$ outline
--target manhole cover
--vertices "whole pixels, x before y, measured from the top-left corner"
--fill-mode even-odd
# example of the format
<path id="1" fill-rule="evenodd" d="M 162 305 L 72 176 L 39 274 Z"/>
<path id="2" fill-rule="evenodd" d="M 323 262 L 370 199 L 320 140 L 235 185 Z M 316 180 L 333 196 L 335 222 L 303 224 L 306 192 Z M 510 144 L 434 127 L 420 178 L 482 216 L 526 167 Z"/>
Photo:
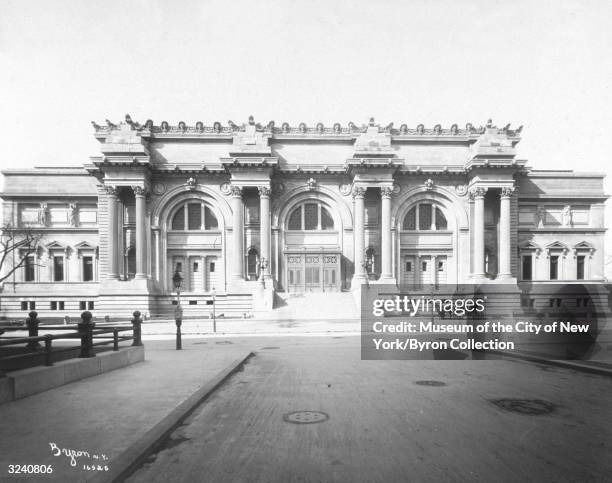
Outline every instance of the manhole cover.
<path id="1" fill-rule="evenodd" d="M 521 414 L 530 415 L 539 415 L 548 414 L 554 411 L 556 407 L 554 404 L 547 401 L 535 399 L 496 399 L 490 401 L 495 405 L 504 410 Z"/>
<path id="2" fill-rule="evenodd" d="M 415 381 L 414 384 L 424 386 L 428 386 L 437 387 L 446 386 L 447 384 L 441 381 L 431 380 L 418 380 L 420 381 Z"/>
<path id="3" fill-rule="evenodd" d="M 281 348 L 276 346 L 272 346 L 270 347 L 263 347 L 262 350 L 268 350 L 279 349 Z"/>
<path id="4" fill-rule="evenodd" d="M 296 424 L 309 424 L 320 423 L 328 420 L 330 416 L 326 413 L 318 411 L 297 411 L 295 412 L 288 413 L 283 416 L 283 420 L 286 422 Z"/>

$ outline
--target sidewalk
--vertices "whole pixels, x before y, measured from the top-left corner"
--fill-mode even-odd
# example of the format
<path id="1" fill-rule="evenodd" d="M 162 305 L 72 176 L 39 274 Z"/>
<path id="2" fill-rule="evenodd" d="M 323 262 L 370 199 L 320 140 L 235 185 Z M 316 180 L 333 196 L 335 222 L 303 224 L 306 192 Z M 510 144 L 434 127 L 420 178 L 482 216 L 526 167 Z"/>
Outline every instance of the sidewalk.
<path id="1" fill-rule="evenodd" d="M 53 465 L 52 481 L 79 482 L 97 475 L 102 476 L 104 471 L 88 471 L 84 465 L 92 464 L 111 467 L 117 457 L 221 371 L 249 354 L 252 344 L 234 344 L 228 340 L 184 341 L 182 351 L 175 351 L 174 341 L 170 340 L 145 342 L 146 360 L 131 366 L 63 386 L 0 406 L 0 480 L 7 481 L 9 465 Z M 71 457 L 65 455 L 53 456 L 64 449 L 68 455 L 86 451 L 89 455 L 75 456 L 76 464 L 71 467 Z M 22 475 L 15 479 L 38 479 L 43 475 Z M 53 449 L 51 442 L 59 449 Z"/>

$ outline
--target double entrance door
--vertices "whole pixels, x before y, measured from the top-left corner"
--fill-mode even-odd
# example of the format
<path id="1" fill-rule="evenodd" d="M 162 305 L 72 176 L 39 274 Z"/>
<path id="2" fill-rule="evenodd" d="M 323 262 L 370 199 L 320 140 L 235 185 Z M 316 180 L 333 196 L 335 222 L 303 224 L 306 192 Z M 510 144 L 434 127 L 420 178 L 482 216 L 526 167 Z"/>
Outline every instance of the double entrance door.
<path id="1" fill-rule="evenodd" d="M 287 288 L 288 292 L 331 292 L 340 291 L 341 286 L 340 267 L 340 253 L 297 253 L 295 254 L 286 254 L 285 259 Z"/>
<path id="2" fill-rule="evenodd" d="M 179 271 L 183 277 L 183 284 L 182 291 L 187 292 L 199 293 L 208 292 L 215 288 L 219 289 L 218 276 L 218 261 L 216 255 L 193 255 L 176 255 L 172 256 L 172 261 L 169 286 L 172 287 L 172 279 L 175 269 Z"/>
<path id="3" fill-rule="evenodd" d="M 403 255 L 402 278 L 402 283 L 408 285 L 418 288 L 428 285 L 438 285 L 447 283 L 448 261 L 446 255 Z"/>

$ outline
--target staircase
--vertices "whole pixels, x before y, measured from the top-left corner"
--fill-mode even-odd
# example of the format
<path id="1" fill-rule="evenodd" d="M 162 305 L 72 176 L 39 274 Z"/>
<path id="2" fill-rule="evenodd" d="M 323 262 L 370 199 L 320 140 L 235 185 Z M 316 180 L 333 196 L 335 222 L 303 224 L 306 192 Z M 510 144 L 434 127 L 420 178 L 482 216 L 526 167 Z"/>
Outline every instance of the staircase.
<path id="1" fill-rule="evenodd" d="M 274 308 L 265 318 L 276 320 L 339 320 L 356 319 L 360 317 L 360 309 L 354 298 L 353 294 L 349 292 L 311 292 L 309 293 L 277 293 L 275 297 Z"/>

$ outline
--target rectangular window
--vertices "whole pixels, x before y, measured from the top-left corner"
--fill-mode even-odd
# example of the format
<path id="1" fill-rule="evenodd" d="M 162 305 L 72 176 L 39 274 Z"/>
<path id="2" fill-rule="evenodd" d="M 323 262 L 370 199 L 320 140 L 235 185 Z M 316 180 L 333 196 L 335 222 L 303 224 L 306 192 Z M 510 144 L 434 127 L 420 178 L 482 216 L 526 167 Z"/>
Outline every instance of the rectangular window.
<path id="1" fill-rule="evenodd" d="M 188 230 L 200 230 L 202 223 L 202 210 L 201 212 L 202 207 L 200 203 L 188 203 Z"/>
<path id="2" fill-rule="evenodd" d="M 58 304 L 58 309 L 60 310 L 64 310 L 64 301 L 59 301 Z"/>
<path id="3" fill-rule="evenodd" d="M 318 205 L 316 204 L 309 203 L 304 205 L 304 220 L 305 230 L 316 230 L 318 227 Z"/>
<path id="4" fill-rule="evenodd" d="M 62 256 L 54 256 L 53 259 L 53 267 L 54 281 L 63 281 L 64 279 L 64 257 Z"/>
<path id="5" fill-rule="evenodd" d="M 585 256 L 578 256 L 577 259 L 577 268 L 576 266 L 577 272 L 577 279 L 580 280 L 584 280 L 585 276 L 585 269 L 584 271 L 585 265 Z"/>
<path id="6" fill-rule="evenodd" d="M 79 304 L 79 310 L 86 310 L 86 301 L 80 301 Z"/>
<path id="7" fill-rule="evenodd" d="M 190 305 L 197 305 L 197 301 L 195 300 L 189 300 L 188 303 Z"/>
<path id="8" fill-rule="evenodd" d="M 83 268 L 83 281 L 93 281 L 93 257 L 91 256 L 85 256 L 82 258 Z"/>
<path id="9" fill-rule="evenodd" d="M 432 221 L 432 205 L 428 204 L 419 205 L 419 230 L 430 230 Z"/>
<path id="10" fill-rule="evenodd" d="M 427 263 L 428 262 L 424 261 L 422 263 L 421 271 L 423 272 L 427 272 Z"/>
<path id="11" fill-rule="evenodd" d="M 411 261 L 407 261 L 405 264 L 405 271 L 408 272 L 412 272 L 412 265 Z"/>
<path id="12" fill-rule="evenodd" d="M 215 271 L 215 262 L 211 262 L 209 266 L 209 273 L 214 273 Z"/>
<path id="13" fill-rule="evenodd" d="M 92 301 L 88 301 L 88 310 L 94 310 L 94 302 Z"/>
<path id="14" fill-rule="evenodd" d="M 522 256 L 522 279 L 525 280 L 532 280 L 532 255 Z"/>
<path id="15" fill-rule="evenodd" d="M 27 282 L 31 282 L 35 280 L 35 263 L 33 255 L 27 255 L 24 260 L 24 280 Z"/>
<path id="16" fill-rule="evenodd" d="M 444 261 L 438 261 L 438 270 L 439 272 L 443 272 L 444 270 Z"/>
<path id="17" fill-rule="evenodd" d="M 51 301 L 50 304 L 50 310 L 57 310 L 57 302 L 53 301 Z"/>
<path id="18" fill-rule="evenodd" d="M 22 301 L 21 304 L 21 310 L 28 310 L 28 302 L 26 301 Z"/>
<path id="19" fill-rule="evenodd" d="M 559 273 L 558 272 L 559 256 L 551 256 L 550 259 L 550 280 L 557 280 L 558 278 Z"/>
<path id="20" fill-rule="evenodd" d="M 35 310 L 36 308 L 36 302 L 32 301 L 30 302 L 29 303 L 29 309 L 31 310 Z"/>

